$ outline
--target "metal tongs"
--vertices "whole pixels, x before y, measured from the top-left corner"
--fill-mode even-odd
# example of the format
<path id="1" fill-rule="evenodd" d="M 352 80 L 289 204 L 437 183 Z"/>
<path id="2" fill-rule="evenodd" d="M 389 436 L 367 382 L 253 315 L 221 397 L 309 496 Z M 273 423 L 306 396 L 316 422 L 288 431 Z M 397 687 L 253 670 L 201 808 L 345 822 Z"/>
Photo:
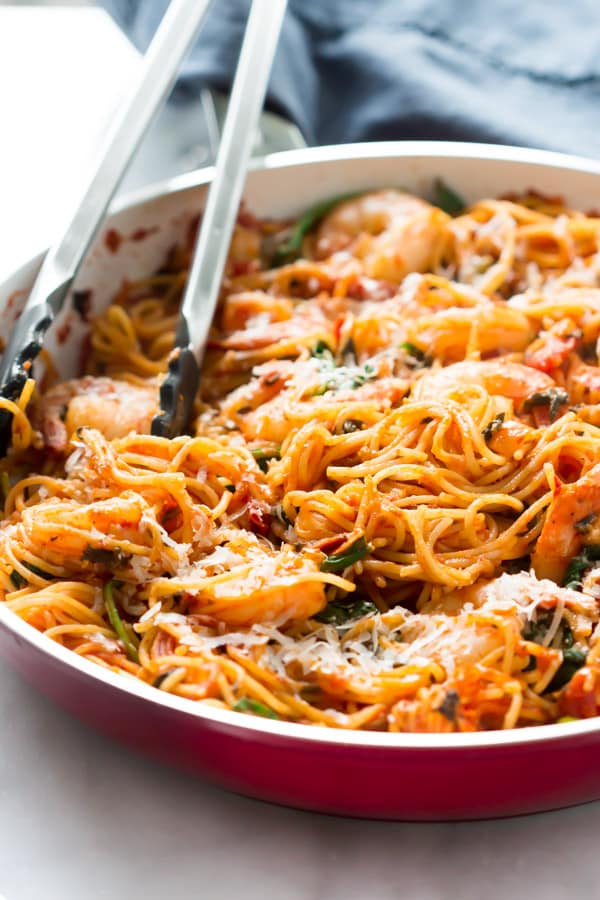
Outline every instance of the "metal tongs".
<path id="1" fill-rule="evenodd" d="M 11 401 L 18 400 L 44 342 L 46 332 L 62 308 L 70 288 L 126 168 L 174 82 L 183 57 L 192 44 L 212 0 L 172 0 L 144 58 L 141 74 L 110 132 L 100 163 L 64 235 L 48 252 L 0 362 L 0 396 Z M 184 427 L 191 411 L 198 382 L 199 364 L 216 302 L 218 290 L 245 177 L 245 172 L 262 104 L 287 0 L 253 0 L 236 75 L 213 185 L 210 190 L 176 340 L 180 353 L 175 354 L 161 393 L 162 415 L 153 422 L 154 433 L 174 433 L 175 426 Z M 4 408 L 0 412 L 0 457 L 7 454 L 12 437 L 12 414 Z M 210 314 L 203 308 L 200 315 L 198 307 L 205 302 Z"/>
<path id="2" fill-rule="evenodd" d="M 215 174 L 210 187 L 179 316 L 174 349 L 169 362 L 168 372 L 160 388 L 161 411 L 152 421 L 152 434 L 172 438 L 189 427 L 199 383 L 200 368 L 208 335 L 217 304 L 221 282 L 245 181 L 247 168 L 256 134 L 286 6 L 286 0 L 253 0 L 236 71 L 216 161 Z"/>

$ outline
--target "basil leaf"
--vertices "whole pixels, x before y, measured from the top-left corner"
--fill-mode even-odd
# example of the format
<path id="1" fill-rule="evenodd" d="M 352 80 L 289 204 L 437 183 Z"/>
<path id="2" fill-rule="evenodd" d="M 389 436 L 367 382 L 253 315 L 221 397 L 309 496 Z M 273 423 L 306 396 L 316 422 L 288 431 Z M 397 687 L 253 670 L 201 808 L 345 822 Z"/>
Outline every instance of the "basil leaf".
<path id="1" fill-rule="evenodd" d="M 246 712 L 265 717 L 275 719 L 279 719 L 279 715 L 265 705 L 251 698 L 243 698 L 234 705 L 233 710 L 240 712 Z"/>
<path id="2" fill-rule="evenodd" d="M 271 256 L 270 263 L 271 267 L 276 267 L 293 262 L 300 257 L 302 250 L 302 244 L 305 237 L 319 222 L 323 218 L 338 205 L 348 200 L 361 196 L 362 192 L 354 192 L 336 196 L 321 202 L 308 209 L 294 224 L 288 234 L 278 245 Z"/>
<path id="3" fill-rule="evenodd" d="M 549 388 L 546 390 L 534 393 L 524 401 L 523 410 L 528 412 L 535 407 L 540 406 L 548 406 L 550 421 L 553 422 L 557 417 L 561 406 L 569 402 L 569 397 L 566 391 L 560 388 Z"/>
<path id="4" fill-rule="evenodd" d="M 259 467 L 265 474 L 268 470 L 268 464 L 270 460 L 275 459 L 277 460 L 281 458 L 279 448 L 274 448 L 270 449 L 266 448 L 258 448 L 251 450 L 251 452 Z"/>
<path id="5" fill-rule="evenodd" d="M 435 201 L 436 205 L 449 215 L 456 215 L 466 208 L 466 203 L 462 197 L 451 188 L 439 177 L 434 183 Z"/>
<path id="6" fill-rule="evenodd" d="M 404 350 L 409 358 L 406 363 L 412 368 L 419 368 L 430 367 L 433 361 L 431 357 L 426 354 L 421 348 L 411 342 L 407 341 L 400 344 L 400 349 Z"/>
<path id="7" fill-rule="evenodd" d="M 326 605 L 324 609 L 317 614 L 313 616 L 314 619 L 325 624 L 330 624 L 338 626 L 343 625 L 350 621 L 359 619 L 377 612 L 378 610 L 375 604 L 371 601 L 363 599 L 359 599 L 349 604 L 345 604 L 341 602 L 332 602 Z"/>
<path id="8" fill-rule="evenodd" d="M 487 443 L 494 436 L 501 427 L 505 418 L 505 413 L 499 413 L 496 417 L 492 419 L 482 431 L 482 434 Z"/>
<path id="9" fill-rule="evenodd" d="M 545 692 L 553 692 L 562 689 L 571 679 L 576 672 L 585 665 L 587 655 L 584 651 L 574 648 L 564 650 L 563 657 L 563 661 L 547 688 Z"/>
<path id="10" fill-rule="evenodd" d="M 343 551 L 342 553 L 326 556 L 320 567 L 320 571 L 333 573 L 341 571 L 367 556 L 370 552 L 370 547 L 366 542 L 364 537 L 361 537 Z"/>
<path id="11" fill-rule="evenodd" d="M 586 571 L 590 569 L 596 561 L 600 560 L 600 545 L 596 544 L 590 544 L 582 549 L 581 553 L 571 559 L 566 570 L 563 581 L 563 586 L 576 591 L 581 591 L 583 586 L 583 577 Z"/>
<path id="12" fill-rule="evenodd" d="M 113 549 L 94 547 L 88 544 L 84 550 L 82 557 L 83 560 L 93 563 L 101 564 L 113 569 L 121 567 L 128 562 L 131 556 L 119 548 Z"/>

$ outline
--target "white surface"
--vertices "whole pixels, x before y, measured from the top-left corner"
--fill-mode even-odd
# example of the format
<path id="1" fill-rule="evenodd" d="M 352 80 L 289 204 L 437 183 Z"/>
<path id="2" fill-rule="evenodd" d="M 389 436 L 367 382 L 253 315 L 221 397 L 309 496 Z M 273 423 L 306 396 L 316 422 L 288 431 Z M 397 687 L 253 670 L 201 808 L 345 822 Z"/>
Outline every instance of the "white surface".
<path id="1" fill-rule="evenodd" d="M 0 894 L 7 900 L 234 900 L 372 900 L 537 900 L 591 900 L 598 897 L 600 803 L 560 812 L 493 822 L 441 824 L 383 823 L 326 817 L 284 809 L 241 798 L 149 762 L 91 732 L 48 703 L 0 662 L 0 721 L 3 725 L 0 758 Z"/>
<path id="2" fill-rule="evenodd" d="M 0 194 L 2 205 L 0 224 L 0 277 L 43 248 L 62 226 L 88 179 L 105 129 L 114 108 L 139 64 L 139 55 L 103 10 L 88 8 L 47 8 L 1 6 L 0 12 L 0 120 L 3 124 L 0 145 Z"/>

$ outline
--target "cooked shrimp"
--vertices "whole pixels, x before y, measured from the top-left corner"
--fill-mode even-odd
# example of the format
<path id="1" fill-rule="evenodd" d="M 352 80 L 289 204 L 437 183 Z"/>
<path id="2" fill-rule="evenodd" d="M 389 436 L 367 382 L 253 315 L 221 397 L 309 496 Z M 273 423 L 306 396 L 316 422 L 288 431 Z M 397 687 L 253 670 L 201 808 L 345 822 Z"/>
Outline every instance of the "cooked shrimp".
<path id="1" fill-rule="evenodd" d="M 443 211 L 412 195 L 396 190 L 381 190 L 343 202 L 324 218 L 317 232 L 315 250 L 317 258 L 324 259 L 341 250 L 349 250 L 353 256 L 363 261 L 365 274 L 370 277 L 399 283 L 409 272 L 422 272 L 435 267 L 446 237 L 445 225 L 450 219 Z"/>
<path id="2" fill-rule="evenodd" d="M 239 535 L 227 545 L 219 547 L 182 578 L 160 579 L 154 582 L 151 591 L 153 598 L 184 592 L 189 602 L 190 612 L 209 615 L 232 626 L 248 626 L 254 623 L 283 622 L 313 616 L 325 606 L 325 581 L 333 576 L 319 576 L 318 554 L 307 551 L 297 553 L 290 546 L 276 551 L 248 535 Z"/>
<path id="3" fill-rule="evenodd" d="M 594 466 L 584 475 L 575 482 L 567 484 L 557 481 L 550 506 L 532 558 L 533 566 L 538 576 L 561 582 L 570 559 L 578 553 L 582 545 L 582 536 L 575 526 L 583 519 L 600 511 L 600 463 Z"/>
<path id="4" fill-rule="evenodd" d="M 223 310 L 221 316 L 221 326 L 225 332 L 232 332 L 254 327 L 258 325 L 266 326 L 274 322 L 286 321 L 292 317 L 294 308 L 293 302 L 289 299 L 270 295 L 262 291 L 256 290 L 229 294 L 223 302 Z"/>
<path id="5" fill-rule="evenodd" d="M 154 383 L 138 385 L 105 377 L 85 377 L 64 382 L 51 389 L 42 397 L 39 424 L 47 448 L 56 452 L 63 452 L 67 447 L 69 438 L 78 427 L 87 426 L 98 429 L 109 440 L 126 436 L 129 432 L 149 433 L 153 416 L 158 412 L 158 389 Z"/>
<path id="6" fill-rule="evenodd" d="M 458 389 L 479 386 L 484 388 L 489 394 L 506 398 L 519 403 L 534 393 L 543 391 L 555 385 L 554 380 L 544 373 L 525 365 L 499 358 L 485 361 L 467 361 L 456 363 L 441 369 L 426 373 L 416 382 L 413 392 L 414 400 L 432 400 L 448 396 Z"/>

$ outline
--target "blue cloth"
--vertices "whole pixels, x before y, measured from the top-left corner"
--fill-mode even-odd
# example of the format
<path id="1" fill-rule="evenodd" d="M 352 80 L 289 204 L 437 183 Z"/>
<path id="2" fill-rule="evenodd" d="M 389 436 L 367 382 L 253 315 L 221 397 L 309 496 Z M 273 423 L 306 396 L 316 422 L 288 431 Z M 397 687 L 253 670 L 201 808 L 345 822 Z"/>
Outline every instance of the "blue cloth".
<path id="1" fill-rule="evenodd" d="M 381 139 L 443 139 L 509 143 L 600 156 L 600 55 L 598 45 L 600 10 L 597 0 L 427 0 L 290 0 L 270 85 L 268 104 L 297 123 L 308 142 L 319 144 Z M 197 46 L 184 66 L 177 90 L 194 91 L 203 82 L 227 91 L 235 64 L 248 7 L 248 0 L 215 0 Z M 167 4 L 165 0 L 101 0 L 141 50 L 146 47 Z"/>

